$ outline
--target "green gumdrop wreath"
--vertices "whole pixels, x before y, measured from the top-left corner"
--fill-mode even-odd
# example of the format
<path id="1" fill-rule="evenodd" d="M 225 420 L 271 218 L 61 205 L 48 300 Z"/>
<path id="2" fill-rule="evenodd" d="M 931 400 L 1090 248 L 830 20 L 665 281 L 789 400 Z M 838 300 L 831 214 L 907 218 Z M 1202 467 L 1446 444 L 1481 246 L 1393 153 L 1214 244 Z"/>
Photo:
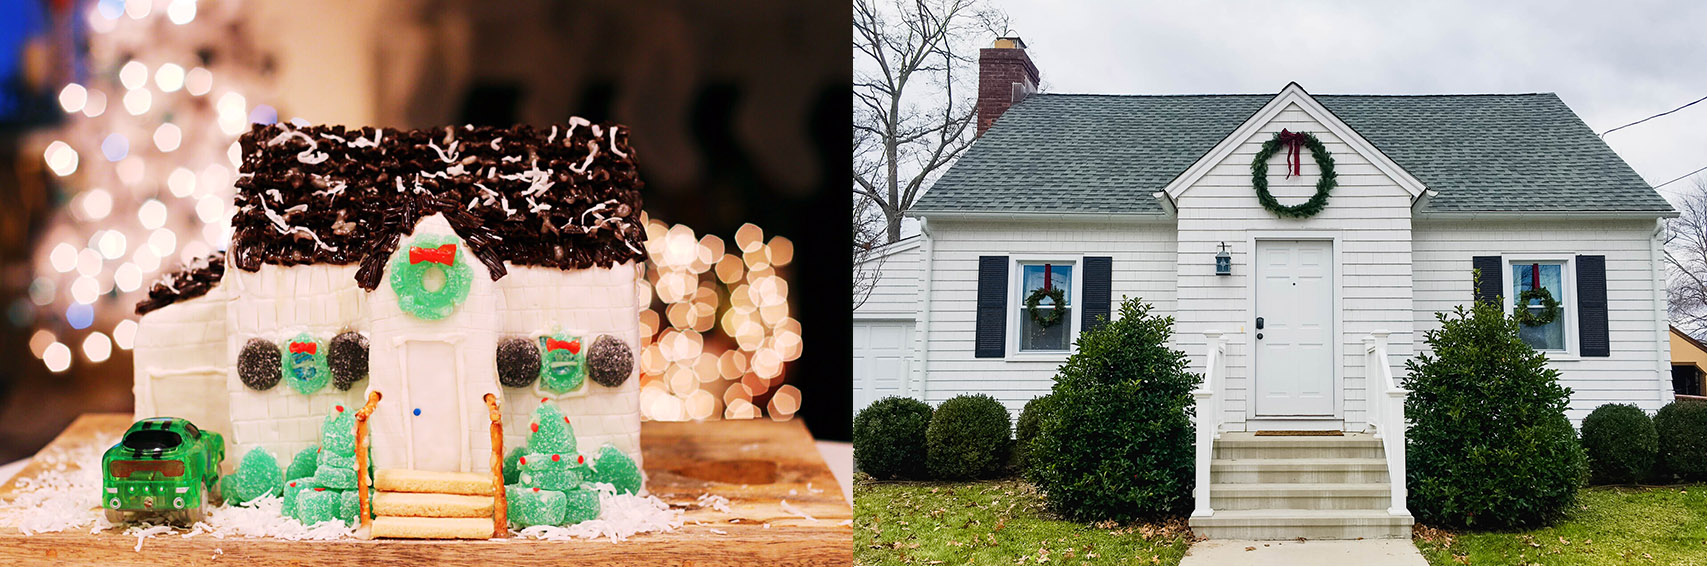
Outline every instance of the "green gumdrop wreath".
<path id="1" fill-rule="evenodd" d="M 1265 209 L 1281 217 L 1306 218 L 1316 215 L 1322 211 L 1332 190 L 1337 184 L 1333 158 L 1319 140 L 1312 134 L 1304 132 L 1296 133 L 1304 138 L 1304 146 L 1310 150 L 1313 159 L 1321 171 L 1315 194 L 1303 204 L 1289 206 L 1281 205 L 1270 192 L 1267 181 L 1267 162 L 1284 144 L 1278 131 L 1272 138 L 1264 143 L 1251 164 L 1252 182 L 1260 202 Z"/>
<path id="2" fill-rule="evenodd" d="M 585 350 L 580 337 L 566 334 L 553 334 L 539 337 L 539 341 L 542 354 L 539 388 L 553 394 L 562 394 L 575 390 L 583 384 L 585 376 Z"/>
<path id="3" fill-rule="evenodd" d="M 434 320 L 446 318 L 466 299 L 473 276 L 473 271 L 458 239 L 449 235 L 424 235 L 418 237 L 395 253 L 389 264 L 391 287 L 397 296 L 400 309 L 420 319 Z M 412 263 L 410 259 L 412 248 L 436 249 L 445 245 L 453 246 L 452 263 L 448 266 L 438 263 L 425 261 Z M 439 269 L 443 271 L 444 283 L 439 289 L 430 291 L 426 289 L 423 278 L 430 269 Z"/>
<path id="4" fill-rule="evenodd" d="M 1025 301 L 1028 314 L 1040 328 L 1047 328 L 1056 324 L 1062 319 L 1064 313 L 1065 293 L 1059 288 L 1039 288 L 1030 294 Z M 1046 311 L 1040 308 L 1040 300 L 1047 297 L 1052 300 L 1052 306 Z"/>
<path id="5" fill-rule="evenodd" d="M 302 333 L 284 342 L 280 349 L 282 358 L 281 371 L 283 381 L 296 391 L 305 395 L 312 394 L 324 388 L 332 379 L 327 357 L 328 344 L 307 333 Z"/>
<path id="6" fill-rule="evenodd" d="M 1513 312 L 1515 318 L 1521 325 L 1532 327 L 1547 325 L 1555 321 L 1559 311 L 1559 303 L 1545 287 L 1539 287 L 1522 292 L 1519 296 Z M 1541 301 L 1541 312 L 1533 313 L 1529 306 L 1532 299 Z"/>

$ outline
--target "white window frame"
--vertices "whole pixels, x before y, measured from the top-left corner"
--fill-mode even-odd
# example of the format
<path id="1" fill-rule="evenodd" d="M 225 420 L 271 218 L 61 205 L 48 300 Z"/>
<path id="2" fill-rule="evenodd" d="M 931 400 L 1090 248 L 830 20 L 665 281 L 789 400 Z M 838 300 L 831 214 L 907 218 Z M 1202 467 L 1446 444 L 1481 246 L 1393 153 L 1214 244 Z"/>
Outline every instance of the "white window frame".
<path id="1" fill-rule="evenodd" d="M 1083 311 L 1081 307 L 1084 255 L 1017 255 L 1010 257 L 1008 296 L 1005 308 L 1007 312 L 1006 359 L 1010 361 L 1028 361 L 1061 362 L 1077 350 L 1077 337 Z M 1021 317 L 1024 316 L 1024 297 L 1022 293 L 1024 282 L 1023 266 L 1047 264 L 1072 266 L 1074 270 L 1069 293 L 1072 298 L 1069 302 L 1070 314 L 1061 324 L 1069 325 L 1068 349 L 1056 351 L 1020 350 Z"/>
<path id="2" fill-rule="evenodd" d="M 1560 302 L 1563 350 L 1537 349 L 1549 355 L 1552 360 L 1575 359 L 1579 356 L 1577 313 L 1578 291 L 1575 279 L 1575 254 L 1503 254 L 1502 259 L 1505 265 L 1502 291 L 1504 313 L 1512 314 L 1516 299 L 1512 290 L 1518 276 L 1518 266 L 1533 264 L 1557 264 L 1561 266 L 1561 284 L 1566 297 L 1556 299 Z"/>

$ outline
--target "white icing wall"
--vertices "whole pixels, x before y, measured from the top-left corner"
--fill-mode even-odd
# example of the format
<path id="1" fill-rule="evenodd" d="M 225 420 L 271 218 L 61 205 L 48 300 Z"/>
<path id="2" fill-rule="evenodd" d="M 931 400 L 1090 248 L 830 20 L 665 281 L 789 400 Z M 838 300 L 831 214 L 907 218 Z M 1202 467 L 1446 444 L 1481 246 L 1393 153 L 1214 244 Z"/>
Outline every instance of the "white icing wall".
<path id="1" fill-rule="evenodd" d="M 134 373 L 135 419 L 164 416 L 179 417 L 189 420 L 203 430 L 218 432 L 229 440 L 232 436 L 227 388 L 228 364 L 224 355 L 227 341 L 226 286 L 216 286 L 203 296 L 172 304 L 151 312 L 140 320 L 135 341 Z"/>
<path id="2" fill-rule="evenodd" d="M 331 383 L 312 395 L 303 396 L 283 380 L 267 391 L 254 391 L 243 384 L 234 365 L 241 348 L 254 337 L 280 343 L 305 331 L 326 342 L 345 330 L 360 330 L 367 313 L 367 293 L 355 284 L 354 276 L 357 266 L 319 265 L 285 267 L 265 263 L 256 273 L 233 268 L 227 270 L 220 288 L 229 288 L 231 300 L 227 302 L 229 333 L 224 357 L 230 367 L 227 372 L 233 435 L 228 441 L 227 458 L 238 459 L 254 447 L 264 447 L 287 464 L 296 452 L 319 443 L 321 423 L 335 405 L 361 405 L 363 383 L 358 383 L 349 391 L 340 391 Z"/>
<path id="3" fill-rule="evenodd" d="M 637 362 L 628 379 L 616 389 L 596 384 L 588 375 L 581 389 L 558 396 L 539 389 L 537 382 L 529 388 L 505 388 L 505 442 L 507 449 L 525 444 L 532 411 L 540 405 L 541 398 L 551 398 L 570 419 L 581 454 L 596 455 L 600 446 L 610 443 L 641 463 L 638 361 L 638 305 L 635 290 L 637 264 L 630 262 L 615 267 L 567 271 L 551 268 L 508 266 L 508 275 L 495 283 L 498 291 L 499 339 L 514 336 L 534 337 L 558 331 L 580 336 L 585 350 L 598 336 L 609 334 L 627 343 Z"/>

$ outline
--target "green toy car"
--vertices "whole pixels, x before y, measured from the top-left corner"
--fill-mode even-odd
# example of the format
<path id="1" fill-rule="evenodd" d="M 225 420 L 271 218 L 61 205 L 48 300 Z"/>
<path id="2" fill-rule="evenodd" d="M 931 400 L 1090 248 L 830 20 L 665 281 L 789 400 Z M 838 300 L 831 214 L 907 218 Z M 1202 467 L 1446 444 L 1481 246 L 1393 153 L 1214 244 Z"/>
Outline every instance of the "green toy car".
<path id="1" fill-rule="evenodd" d="M 103 457 L 102 504 L 107 520 L 119 524 L 134 514 L 161 514 L 169 520 L 192 524 L 202 519 L 208 502 L 221 502 L 218 483 L 225 450 L 223 438 L 218 433 L 202 431 L 186 419 L 169 417 L 154 417 L 135 422 L 125 433 L 120 443 L 107 450 Z"/>

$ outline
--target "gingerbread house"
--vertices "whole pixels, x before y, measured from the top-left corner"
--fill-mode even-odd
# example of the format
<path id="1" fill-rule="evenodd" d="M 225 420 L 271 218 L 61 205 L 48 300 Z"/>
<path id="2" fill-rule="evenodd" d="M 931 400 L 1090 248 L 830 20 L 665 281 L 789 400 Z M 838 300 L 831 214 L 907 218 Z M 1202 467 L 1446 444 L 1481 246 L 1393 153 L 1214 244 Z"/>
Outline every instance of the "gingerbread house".
<path id="1" fill-rule="evenodd" d="M 593 448 L 609 443 L 640 463 L 638 389 L 635 367 L 644 252 L 638 179 L 625 128 L 574 119 L 549 129 L 453 127 L 423 130 L 257 125 L 241 139 L 242 160 L 230 250 L 162 278 L 139 305 L 135 384 L 138 416 L 174 415 L 228 436 L 232 456 L 260 447 L 284 458 L 318 442 L 320 424 L 334 408 L 362 406 L 372 392 L 384 394 L 371 415 L 373 460 L 377 468 L 472 472 L 486 470 L 491 447 L 486 393 L 500 401 L 506 446 L 521 446 L 531 412 L 542 404 L 553 404 L 571 421 L 579 446 Z"/>

